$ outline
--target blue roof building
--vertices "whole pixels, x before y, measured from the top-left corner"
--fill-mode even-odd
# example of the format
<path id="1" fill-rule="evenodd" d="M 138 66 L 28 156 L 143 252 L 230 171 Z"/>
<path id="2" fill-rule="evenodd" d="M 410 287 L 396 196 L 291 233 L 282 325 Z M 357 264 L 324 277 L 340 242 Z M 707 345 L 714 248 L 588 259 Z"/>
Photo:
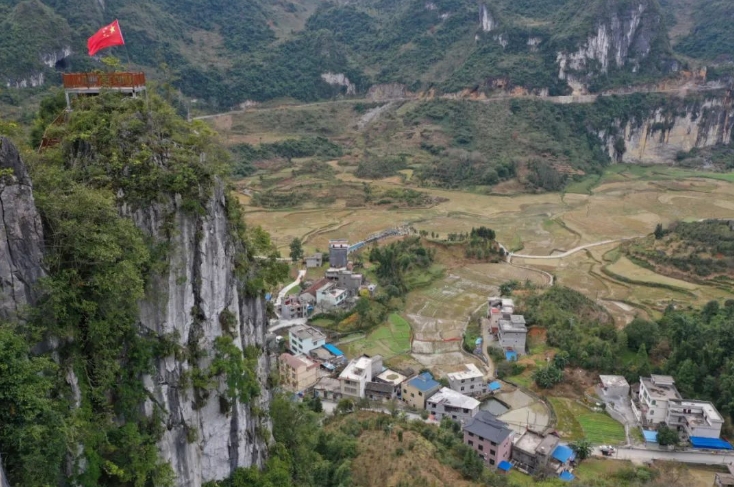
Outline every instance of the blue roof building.
<path id="1" fill-rule="evenodd" d="M 322 346 L 333 355 L 337 357 L 341 357 L 345 354 L 339 349 L 335 346 L 327 343 Z"/>
<path id="2" fill-rule="evenodd" d="M 562 464 L 565 464 L 575 458 L 575 454 L 573 450 L 569 446 L 565 445 L 558 445 L 554 450 L 552 454 L 553 458 L 558 461 Z"/>
<path id="3" fill-rule="evenodd" d="M 425 372 L 403 383 L 402 388 L 402 400 L 411 406 L 420 409 L 425 409 L 426 400 L 439 390 L 443 386 L 435 380 L 430 372 Z"/>

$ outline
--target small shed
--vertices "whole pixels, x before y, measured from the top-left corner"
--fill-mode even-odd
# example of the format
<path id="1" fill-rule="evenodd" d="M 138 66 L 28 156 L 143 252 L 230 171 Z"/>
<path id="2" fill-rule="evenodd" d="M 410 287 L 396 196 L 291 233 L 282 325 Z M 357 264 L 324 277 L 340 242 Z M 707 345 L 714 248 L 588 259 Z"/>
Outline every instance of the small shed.
<path id="1" fill-rule="evenodd" d="M 511 470 L 513 466 L 510 462 L 506 460 L 502 460 L 498 465 L 497 467 L 500 473 L 508 474 L 510 470 Z"/>
<path id="2" fill-rule="evenodd" d="M 487 387 L 489 392 L 491 393 L 495 393 L 501 390 L 501 383 L 498 381 L 494 381 L 490 383 L 489 383 Z"/>
<path id="3" fill-rule="evenodd" d="M 619 375 L 600 375 L 601 389 L 605 395 L 619 397 L 627 397 L 630 393 L 630 385 L 624 377 Z"/>

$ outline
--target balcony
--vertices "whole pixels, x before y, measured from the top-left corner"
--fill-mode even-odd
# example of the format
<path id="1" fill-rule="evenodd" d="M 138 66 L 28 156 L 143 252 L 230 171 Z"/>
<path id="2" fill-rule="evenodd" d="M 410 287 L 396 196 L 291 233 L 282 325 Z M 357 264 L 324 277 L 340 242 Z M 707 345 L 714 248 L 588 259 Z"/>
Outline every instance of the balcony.
<path id="1" fill-rule="evenodd" d="M 144 72 L 121 72 L 99 73 L 92 72 L 90 73 L 67 73 L 63 74 L 63 85 L 66 90 L 85 90 L 94 89 L 98 90 L 105 88 L 114 90 L 131 89 L 145 89 L 146 80 Z"/>

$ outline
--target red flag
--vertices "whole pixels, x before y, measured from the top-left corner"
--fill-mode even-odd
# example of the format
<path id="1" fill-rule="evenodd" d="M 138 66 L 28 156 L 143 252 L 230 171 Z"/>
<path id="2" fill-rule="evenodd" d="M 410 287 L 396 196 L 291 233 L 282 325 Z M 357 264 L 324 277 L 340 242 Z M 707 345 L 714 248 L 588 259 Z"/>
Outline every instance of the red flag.
<path id="1" fill-rule="evenodd" d="M 93 56 L 99 51 L 103 49 L 115 46 L 124 45 L 124 41 L 117 19 L 115 21 L 101 29 L 88 39 L 88 48 L 90 56 Z"/>

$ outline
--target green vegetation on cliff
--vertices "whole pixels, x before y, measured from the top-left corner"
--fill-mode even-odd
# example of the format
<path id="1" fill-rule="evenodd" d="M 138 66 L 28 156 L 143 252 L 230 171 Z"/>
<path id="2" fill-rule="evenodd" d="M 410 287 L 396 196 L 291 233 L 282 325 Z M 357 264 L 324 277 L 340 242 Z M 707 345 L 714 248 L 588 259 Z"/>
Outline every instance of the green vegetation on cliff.
<path id="1" fill-rule="evenodd" d="M 247 403 L 260 392 L 256 376 L 258 349 L 239 350 L 228 337 L 217 342 L 211 370 L 198 370 L 198 349 L 191 344 L 186 351 L 179 344 L 179 337 L 140 331 L 139 306 L 157 275 L 167 271 L 169 247 L 135 225 L 129 214 L 137 210 L 166 209 L 202 217 L 220 176 L 228 167 L 227 152 L 218 146 L 210 130 L 204 124 L 184 122 L 158 96 L 150 95 L 147 101 L 108 93 L 78 100 L 65 123 L 51 128 L 62 143 L 37 155 L 28 154 L 36 205 L 42 218 L 45 240 L 44 262 L 48 275 L 39 281 L 41 297 L 25 326 L 0 325 L 0 401 L 2 408 L 0 446 L 11 484 L 31 487 L 63 484 L 67 479 L 82 486 L 168 486 L 174 481 L 171 467 L 160 459 L 158 443 L 164 432 L 163 419 L 170 413 L 154 400 L 147 414 L 142 405 L 151 398 L 142 378 L 154 370 L 154 360 L 172 356 L 191 361 L 195 388 L 215 388 L 215 379 L 222 377 L 230 398 Z M 257 229 L 245 229 L 237 202 L 227 198 L 230 231 L 236 248 L 235 258 L 244 294 L 260 294 L 284 278 L 287 269 L 273 258 L 256 260 L 254 256 L 275 256 L 267 234 Z M 160 213 L 168 236 L 177 232 L 173 213 Z M 55 103 L 46 103 L 41 117 L 54 118 Z M 54 350 L 54 362 L 45 353 Z M 41 351 L 31 355 L 29 349 L 35 347 Z M 176 199 L 181 207 L 167 205 Z"/>

